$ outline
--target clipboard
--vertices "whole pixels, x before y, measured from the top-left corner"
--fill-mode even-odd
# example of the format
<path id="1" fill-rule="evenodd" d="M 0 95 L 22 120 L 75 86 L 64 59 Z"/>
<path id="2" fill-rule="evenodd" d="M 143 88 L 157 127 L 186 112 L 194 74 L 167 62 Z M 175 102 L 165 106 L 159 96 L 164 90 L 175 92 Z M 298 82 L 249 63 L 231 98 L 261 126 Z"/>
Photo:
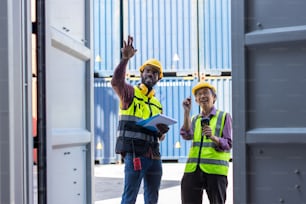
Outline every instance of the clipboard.
<path id="1" fill-rule="evenodd" d="M 141 120 L 135 123 L 140 126 L 141 126 L 153 131 L 157 131 L 158 130 L 156 126 L 156 125 L 161 123 L 169 126 L 177 123 L 177 120 L 174 119 L 168 116 L 162 114 L 158 114 L 154 116 L 144 120 Z"/>

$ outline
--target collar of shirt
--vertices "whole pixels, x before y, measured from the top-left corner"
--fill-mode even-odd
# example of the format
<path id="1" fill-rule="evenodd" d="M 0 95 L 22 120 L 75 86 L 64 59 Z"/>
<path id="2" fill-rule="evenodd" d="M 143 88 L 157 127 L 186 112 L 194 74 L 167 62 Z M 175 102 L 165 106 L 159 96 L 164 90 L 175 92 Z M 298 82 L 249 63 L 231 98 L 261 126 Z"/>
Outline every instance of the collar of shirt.
<path id="1" fill-rule="evenodd" d="M 215 115 L 216 115 L 216 109 L 214 105 L 213 108 L 212 107 L 211 111 L 209 115 L 209 119 L 210 118 Z M 201 112 L 201 116 L 206 117 L 203 113 L 204 112 Z"/>

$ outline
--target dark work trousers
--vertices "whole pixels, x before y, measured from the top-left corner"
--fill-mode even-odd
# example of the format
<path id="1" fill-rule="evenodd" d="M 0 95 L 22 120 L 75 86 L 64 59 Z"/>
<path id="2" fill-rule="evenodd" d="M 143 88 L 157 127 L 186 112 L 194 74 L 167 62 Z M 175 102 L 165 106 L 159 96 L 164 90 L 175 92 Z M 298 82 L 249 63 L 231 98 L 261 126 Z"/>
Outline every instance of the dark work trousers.
<path id="1" fill-rule="evenodd" d="M 181 194 L 182 204 L 202 204 L 203 190 L 206 190 L 207 195 L 210 202 L 210 204 L 225 204 L 226 196 L 226 191 L 228 183 L 226 176 L 213 174 L 209 174 L 205 173 L 198 167 L 197 167 L 196 171 L 191 173 L 184 173 L 181 183 Z"/>

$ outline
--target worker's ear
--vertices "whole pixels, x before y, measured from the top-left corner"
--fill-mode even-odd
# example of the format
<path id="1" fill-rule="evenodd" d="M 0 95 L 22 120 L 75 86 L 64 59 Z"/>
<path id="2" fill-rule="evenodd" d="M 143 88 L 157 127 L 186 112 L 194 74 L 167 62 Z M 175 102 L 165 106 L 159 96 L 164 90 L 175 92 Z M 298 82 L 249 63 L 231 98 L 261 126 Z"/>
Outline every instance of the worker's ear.
<path id="1" fill-rule="evenodd" d="M 213 104 L 215 104 L 216 100 L 217 100 L 217 96 L 214 94 Z"/>

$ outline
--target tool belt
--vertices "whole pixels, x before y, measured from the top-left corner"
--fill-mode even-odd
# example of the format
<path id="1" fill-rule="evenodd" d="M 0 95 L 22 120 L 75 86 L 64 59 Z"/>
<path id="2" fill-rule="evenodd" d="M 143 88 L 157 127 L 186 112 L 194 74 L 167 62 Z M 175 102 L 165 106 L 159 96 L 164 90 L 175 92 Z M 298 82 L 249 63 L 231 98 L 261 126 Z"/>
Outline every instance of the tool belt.
<path id="1" fill-rule="evenodd" d="M 159 135 L 157 132 L 149 130 L 141 126 L 137 126 L 135 122 L 125 122 L 123 126 L 119 126 L 119 130 L 123 130 L 123 134 L 118 137 L 117 136 L 115 151 L 118 154 L 130 153 L 134 153 L 137 155 L 141 155 L 146 153 L 150 147 L 151 147 L 154 152 L 157 151 L 159 152 L 159 146 L 158 139 L 157 139 Z M 130 136 L 126 136 L 128 131 Z"/>

